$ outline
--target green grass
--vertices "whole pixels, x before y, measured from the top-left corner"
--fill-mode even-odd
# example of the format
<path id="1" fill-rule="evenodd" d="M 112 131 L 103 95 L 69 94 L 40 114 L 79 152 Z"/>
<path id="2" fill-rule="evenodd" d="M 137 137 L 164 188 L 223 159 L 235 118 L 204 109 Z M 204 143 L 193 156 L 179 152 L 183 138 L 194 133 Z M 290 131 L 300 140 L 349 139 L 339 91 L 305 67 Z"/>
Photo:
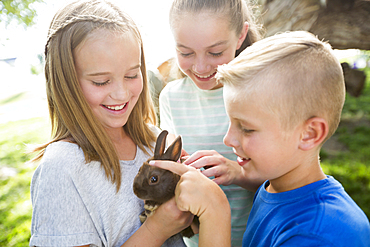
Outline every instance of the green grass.
<path id="1" fill-rule="evenodd" d="M 20 100 L 23 96 L 24 98 L 25 92 L 21 92 L 23 93 L 19 93 L 11 96 L 5 99 L 0 100 L 0 106 L 3 105 L 14 102 Z"/>
<path id="2" fill-rule="evenodd" d="M 2 124 L 0 124 L 0 247 L 5 246 L 28 246 L 28 242 L 30 237 L 30 230 L 32 209 L 29 190 L 30 182 L 35 166 L 25 163 L 33 157 L 25 153 L 27 149 L 26 144 L 34 144 L 46 142 L 50 132 L 50 127 L 47 120 L 43 118 L 37 118 Z M 328 153 L 323 150 L 321 155 L 323 168 L 326 173 L 332 175 L 341 182 L 346 190 L 367 215 L 370 219 L 370 104 L 370 69 L 367 69 L 367 83 L 362 95 L 358 98 L 347 96 L 342 116 L 342 121 L 334 137 L 346 148 L 341 151 L 334 154 Z M 16 172 L 16 176 L 6 177 L 1 173 L 5 167 L 11 171 Z"/>
<path id="3" fill-rule="evenodd" d="M 35 166 L 27 163 L 33 156 L 26 154 L 28 149 L 27 144 L 33 144 L 42 143 L 46 141 L 50 131 L 48 120 L 40 118 L 26 120 L 6 123 L 0 125 L 0 246 L 28 246 L 30 235 L 30 231 L 32 208 L 30 198 L 30 182 Z M 9 171 L 15 175 L 6 176 L 5 171 Z"/>

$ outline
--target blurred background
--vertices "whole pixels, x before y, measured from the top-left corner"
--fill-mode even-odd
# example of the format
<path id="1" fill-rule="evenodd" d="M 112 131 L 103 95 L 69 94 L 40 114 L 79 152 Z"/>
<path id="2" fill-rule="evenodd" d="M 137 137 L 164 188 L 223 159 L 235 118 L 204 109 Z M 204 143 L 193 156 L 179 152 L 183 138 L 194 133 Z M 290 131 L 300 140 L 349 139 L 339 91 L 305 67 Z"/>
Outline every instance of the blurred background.
<path id="1" fill-rule="evenodd" d="M 43 69 L 44 58 L 43 54 L 49 24 L 56 11 L 69 1 L 53 0 L 0 0 L 0 246 L 28 246 L 32 208 L 29 191 L 30 181 L 37 164 L 26 163 L 33 157 L 27 153 L 27 146 L 45 142 L 50 136 L 50 126 L 47 107 Z M 346 82 L 347 96 L 342 116 L 342 120 L 337 132 L 325 145 L 321 155 L 322 165 L 325 172 L 332 175 L 342 183 L 346 190 L 369 217 L 370 213 L 370 62 L 370 0 L 256 0 L 251 1 L 258 21 L 263 24 L 266 37 L 279 32 L 291 30 L 305 30 L 314 33 L 321 39 L 328 40 L 342 64 Z M 167 81 L 169 70 L 158 68 L 165 61 L 175 56 L 174 44 L 168 22 L 168 13 L 172 0 L 134 0 L 112 0 L 132 17 L 140 29 L 143 38 L 147 67 L 160 79 L 163 87 Z"/>
<path id="2" fill-rule="evenodd" d="M 0 100 L 3 100 L 10 96 L 18 96 L 23 98 L 22 103 L 14 104 L 3 107 L 0 104 L 0 124 L 10 120 L 16 120 L 45 115 L 46 103 L 41 99 L 45 98 L 43 67 L 45 43 L 46 43 L 48 27 L 55 13 L 60 7 L 65 5 L 69 1 L 51 0 L 2 0 L 0 5 Z M 155 70 L 163 62 L 174 55 L 173 42 L 168 23 L 168 14 L 171 0 L 161 0 L 159 5 L 156 1 L 145 0 L 135 1 L 117 1 L 115 3 L 128 13 L 134 20 L 140 29 L 143 40 L 148 69 Z"/>

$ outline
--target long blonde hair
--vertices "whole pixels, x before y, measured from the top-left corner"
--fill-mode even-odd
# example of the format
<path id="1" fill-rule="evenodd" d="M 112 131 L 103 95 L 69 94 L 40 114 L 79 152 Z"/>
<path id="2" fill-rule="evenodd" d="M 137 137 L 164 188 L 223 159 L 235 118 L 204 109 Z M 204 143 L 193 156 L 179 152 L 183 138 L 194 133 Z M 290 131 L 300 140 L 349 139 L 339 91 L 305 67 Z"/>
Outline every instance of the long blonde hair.
<path id="1" fill-rule="evenodd" d="M 62 140 L 67 140 L 77 144 L 83 151 L 87 163 L 94 160 L 100 161 L 108 179 L 117 185 L 118 192 L 121 182 L 121 170 L 118 155 L 112 142 L 101 124 L 94 115 L 83 94 L 77 78 L 73 55 L 73 50 L 87 38 L 88 34 L 98 29 L 106 29 L 114 32 L 133 33 L 141 47 L 141 70 L 143 77 L 143 89 L 139 98 L 129 117 L 124 129 L 140 149 L 147 153 L 145 147 L 151 148 L 156 138 L 147 124 L 156 124 L 156 117 L 148 86 L 142 40 L 137 27 L 130 17 L 111 3 L 103 0 L 83 0 L 71 3 L 58 11 L 52 20 L 49 30 L 47 43 L 45 47 L 45 69 L 47 96 L 52 129 L 52 139 L 34 150 L 39 152 L 33 161 L 40 160 L 43 156 L 46 148 L 49 144 Z"/>

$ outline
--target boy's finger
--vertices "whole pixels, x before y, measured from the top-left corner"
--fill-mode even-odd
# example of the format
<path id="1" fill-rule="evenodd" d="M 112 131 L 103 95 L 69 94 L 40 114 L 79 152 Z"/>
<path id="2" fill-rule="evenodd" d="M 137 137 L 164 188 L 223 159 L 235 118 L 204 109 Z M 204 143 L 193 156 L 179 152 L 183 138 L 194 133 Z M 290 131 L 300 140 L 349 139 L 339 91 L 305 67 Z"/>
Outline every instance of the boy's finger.
<path id="1" fill-rule="evenodd" d="M 170 161 L 157 160 L 153 160 L 149 162 L 149 164 L 160 168 L 168 170 L 181 176 L 185 173 L 191 169 L 195 169 L 193 168 L 191 168 L 181 163 Z"/>

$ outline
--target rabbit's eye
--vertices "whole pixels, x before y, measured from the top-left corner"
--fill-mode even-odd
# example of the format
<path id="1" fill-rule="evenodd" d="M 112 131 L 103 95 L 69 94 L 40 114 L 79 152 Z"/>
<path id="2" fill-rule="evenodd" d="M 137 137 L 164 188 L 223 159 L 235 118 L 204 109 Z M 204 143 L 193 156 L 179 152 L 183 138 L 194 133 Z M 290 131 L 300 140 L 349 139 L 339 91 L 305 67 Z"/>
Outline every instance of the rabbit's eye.
<path id="1" fill-rule="evenodd" d="M 149 183 L 152 184 L 156 184 L 158 181 L 158 176 L 154 175 L 150 177 Z"/>

